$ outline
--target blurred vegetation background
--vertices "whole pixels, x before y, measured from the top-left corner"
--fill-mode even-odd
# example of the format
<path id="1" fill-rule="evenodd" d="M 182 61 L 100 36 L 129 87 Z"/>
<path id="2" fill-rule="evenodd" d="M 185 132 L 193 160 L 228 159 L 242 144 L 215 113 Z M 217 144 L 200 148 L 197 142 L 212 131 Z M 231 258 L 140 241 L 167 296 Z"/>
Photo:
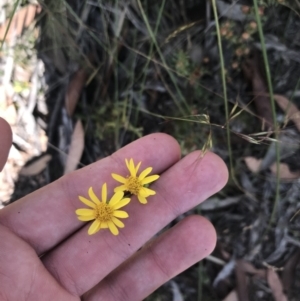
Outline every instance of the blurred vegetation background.
<path id="1" fill-rule="evenodd" d="M 102 158 L 134 140 L 153 132 L 165 132 L 175 137 L 181 146 L 183 156 L 196 149 L 213 151 L 223 158 L 230 171 L 230 181 L 221 192 L 187 214 L 196 213 L 206 216 L 217 228 L 218 242 L 213 254 L 164 285 L 146 299 L 147 301 L 216 300 L 232 301 L 263 300 L 299 300 L 300 290 L 300 215 L 300 112 L 300 0 L 151 0 L 102 0 L 76 1 L 72 0 L 12 1 L 2 0 L 0 19 L 1 54 L 0 59 L 0 114 L 11 124 L 14 133 L 13 144 L 8 163 L 0 177 L 0 203 L 2 207 L 72 171 Z M 173 226 L 182 216 L 168 226 Z"/>

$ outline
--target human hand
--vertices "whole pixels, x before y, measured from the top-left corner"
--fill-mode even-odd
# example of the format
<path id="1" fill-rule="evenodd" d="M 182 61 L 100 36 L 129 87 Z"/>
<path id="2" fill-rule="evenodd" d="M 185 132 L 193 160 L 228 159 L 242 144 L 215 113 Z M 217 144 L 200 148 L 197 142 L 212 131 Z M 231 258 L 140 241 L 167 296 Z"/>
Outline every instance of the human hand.
<path id="1" fill-rule="evenodd" d="M 228 175 L 227 168 L 221 159 L 212 153 L 207 153 L 202 159 L 199 152 L 194 152 L 180 160 L 180 149 L 178 143 L 170 136 L 163 134 L 152 134 L 130 144 L 108 157 L 63 177 L 41 189 L 0 210 L 0 300 L 13 301 L 17 300 L 68 301 L 78 300 L 93 301 L 142 300 L 157 288 L 168 280 L 211 253 L 216 243 L 216 235 L 213 226 L 205 218 L 195 215 L 185 218 L 175 226 L 148 243 L 153 236 L 176 217 L 194 207 L 219 190 L 225 185 Z M 153 173 L 161 174 L 161 178 L 150 186 L 156 191 L 156 195 L 149 197 L 147 205 L 141 205 L 134 196 L 126 209 L 130 217 L 124 221 L 125 226 L 116 237 L 107 229 L 103 229 L 91 237 L 86 233 L 90 223 L 83 223 L 76 218 L 75 210 L 82 207 L 82 203 L 78 200 L 78 196 L 86 193 L 89 187 L 93 187 L 95 192 L 99 195 L 103 182 L 107 183 L 109 196 L 111 196 L 116 183 L 111 176 L 112 171 L 124 175 L 127 171 L 124 162 L 124 158 L 132 158 L 143 163 L 141 168 L 153 166 Z M 0 171 L 5 162 L 11 140 L 11 133 L 9 128 L 0 117 Z"/>

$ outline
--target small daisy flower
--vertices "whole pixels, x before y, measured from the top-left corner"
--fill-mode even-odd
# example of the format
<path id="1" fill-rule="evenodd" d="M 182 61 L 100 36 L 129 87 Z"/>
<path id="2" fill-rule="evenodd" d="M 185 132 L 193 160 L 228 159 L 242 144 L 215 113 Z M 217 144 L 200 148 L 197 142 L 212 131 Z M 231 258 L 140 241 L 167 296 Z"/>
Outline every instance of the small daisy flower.
<path id="1" fill-rule="evenodd" d="M 112 175 L 113 178 L 123 184 L 114 189 L 115 192 L 123 191 L 127 191 L 137 196 L 139 201 L 143 204 L 147 203 L 146 197 L 151 195 L 155 195 L 156 193 L 155 191 L 144 186 L 158 179 L 160 175 L 153 175 L 147 176 L 152 172 L 152 167 L 149 167 L 142 171 L 138 177 L 137 175 L 141 162 L 139 162 L 135 167 L 132 157 L 129 162 L 125 158 L 126 165 L 130 173 L 126 178 L 114 173 Z"/>
<path id="2" fill-rule="evenodd" d="M 100 229 L 109 228 L 109 229 L 113 235 L 118 235 L 119 231 L 117 227 L 122 228 L 125 226 L 118 218 L 127 218 L 128 216 L 127 212 L 118 209 L 122 208 L 130 202 L 130 198 L 123 198 L 124 192 L 120 191 L 116 192 L 112 197 L 108 203 L 107 200 L 107 186 L 105 182 L 102 187 L 102 200 L 98 199 L 93 190 L 92 187 L 89 188 L 88 193 L 91 200 L 85 198 L 81 196 L 79 196 L 80 201 L 91 208 L 91 209 L 84 208 L 75 210 L 77 211 L 74 212 L 78 215 L 78 219 L 82 221 L 89 221 L 94 220 L 88 230 L 88 234 L 90 235 L 94 234 L 100 230 Z"/>

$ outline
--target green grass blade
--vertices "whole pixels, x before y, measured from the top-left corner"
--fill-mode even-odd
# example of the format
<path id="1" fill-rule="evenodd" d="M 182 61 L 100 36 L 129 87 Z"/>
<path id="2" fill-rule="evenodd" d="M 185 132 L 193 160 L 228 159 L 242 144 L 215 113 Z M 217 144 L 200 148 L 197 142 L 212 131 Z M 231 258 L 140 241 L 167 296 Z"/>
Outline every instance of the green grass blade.
<path id="1" fill-rule="evenodd" d="M 165 59 L 162 52 L 161 51 L 153 31 L 151 27 L 147 17 L 140 0 L 137 0 L 138 5 L 142 15 L 144 21 L 150 36 L 154 44 L 162 62 L 164 66 L 166 66 L 165 70 L 166 70 L 169 76 L 173 83 L 177 93 L 181 100 L 184 105 L 185 108 L 183 108 L 176 98 L 177 97 L 173 97 L 174 101 L 176 104 L 181 113 L 181 114 L 185 115 L 187 111 L 188 113 L 189 111 L 189 107 L 176 82 L 176 80 L 173 73 L 172 73 L 168 67 Z"/>
<path id="2" fill-rule="evenodd" d="M 280 172 L 279 168 L 280 160 L 280 155 L 279 146 L 278 142 L 279 132 L 276 114 L 275 100 L 274 97 L 271 75 L 269 64 L 266 48 L 263 30 L 261 20 L 259 13 L 258 4 L 258 0 L 253 0 L 254 5 L 255 13 L 258 29 L 263 57 L 266 75 L 270 99 L 271 103 L 272 113 L 274 128 L 274 135 L 276 142 L 275 141 L 276 151 L 276 182 L 275 201 L 272 212 L 270 222 L 274 222 L 279 200 L 279 196 Z"/>
<path id="3" fill-rule="evenodd" d="M 223 92 L 226 121 L 227 144 L 228 149 L 230 165 L 230 175 L 233 179 L 234 177 L 234 170 L 232 156 L 231 143 L 230 132 L 229 117 L 228 100 L 227 95 L 226 76 L 224 60 L 222 44 L 220 29 L 219 21 L 216 3 L 216 0 L 212 0 L 212 4 L 214 15 L 216 26 L 217 35 L 219 52 L 220 61 L 221 69 L 221 73 Z"/>

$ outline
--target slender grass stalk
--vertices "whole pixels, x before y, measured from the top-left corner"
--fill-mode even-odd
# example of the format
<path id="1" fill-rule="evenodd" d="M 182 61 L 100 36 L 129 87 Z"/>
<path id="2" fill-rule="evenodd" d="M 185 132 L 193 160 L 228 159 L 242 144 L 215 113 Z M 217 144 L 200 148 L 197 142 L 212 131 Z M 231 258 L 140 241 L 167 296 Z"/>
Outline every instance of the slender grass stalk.
<path id="1" fill-rule="evenodd" d="M 114 25 L 119 29 L 114 31 L 115 38 L 113 41 L 113 43 L 111 51 L 112 58 L 108 59 L 111 60 L 111 64 L 114 60 L 115 62 L 115 68 L 113 68 L 114 75 L 115 79 L 114 84 L 114 106 L 117 111 L 118 111 L 119 107 L 119 69 L 118 62 L 119 64 L 118 57 L 119 53 L 118 52 L 119 38 L 124 24 L 124 20 L 126 12 L 125 13 L 126 8 L 124 8 L 123 15 L 122 13 L 116 21 L 118 23 Z M 120 144 L 120 114 L 117 114 L 117 116 L 115 122 L 115 146 L 117 150 L 121 147 Z M 119 4 L 119 0 L 117 0 L 115 4 L 115 8 L 118 8 Z"/>
<path id="2" fill-rule="evenodd" d="M 68 50 L 68 55 L 71 57 L 82 57 L 88 67 L 95 71 L 94 67 L 87 56 L 86 56 L 81 48 L 68 31 L 68 21 L 66 17 L 67 13 L 73 16 L 80 26 L 85 27 L 82 21 L 74 11 L 70 5 L 66 1 L 60 0 L 62 1 L 56 1 L 54 5 L 51 1 L 47 5 L 43 2 L 43 10 L 47 17 L 47 22 L 44 28 L 44 34 L 53 40 L 53 45 L 50 47 L 44 48 L 43 51 L 49 50 L 53 50 L 56 54 L 58 47 L 62 49 Z M 63 3 L 63 8 L 61 9 L 64 13 L 59 10 Z M 73 50 L 76 49 L 76 51 Z"/>
<path id="3" fill-rule="evenodd" d="M 118 73 L 118 62 L 117 57 L 118 53 L 116 51 L 114 55 L 115 56 L 116 66 L 114 69 L 114 75 L 116 80 L 114 82 L 115 86 L 114 87 L 114 105 L 116 109 L 118 109 L 119 101 L 119 92 Z M 119 114 L 118 114 L 115 121 L 116 125 L 115 126 L 115 145 L 116 149 L 119 149 L 120 147 L 119 139 L 120 131 L 120 118 Z"/>
<path id="4" fill-rule="evenodd" d="M 148 70 L 148 67 L 151 60 L 152 55 L 153 55 L 154 42 L 153 39 L 151 45 L 150 43 L 150 48 L 148 54 L 147 61 L 144 67 L 142 72 L 144 75 L 142 82 L 142 86 L 141 90 L 142 92 L 142 88 L 143 89 L 146 77 L 147 76 L 145 71 Z M 158 17 L 155 25 L 154 32 L 154 36 L 156 36 L 158 32 L 159 26 L 161 21 L 163 10 L 165 6 L 166 0 L 163 0 L 161 6 L 159 10 Z"/>
<path id="5" fill-rule="evenodd" d="M 226 122 L 227 144 L 229 156 L 230 170 L 230 174 L 231 178 L 234 178 L 234 170 L 232 156 L 231 143 L 230 134 L 229 115 L 228 102 L 227 95 L 226 76 L 224 60 L 222 44 L 220 29 L 218 15 L 216 3 L 216 0 L 212 0 L 212 4 L 214 15 L 216 26 L 217 35 L 219 52 L 221 69 L 221 73 L 223 92 L 224 105 L 225 109 Z"/>
<path id="6" fill-rule="evenodd" d="M 270 220 L 271 223 L 274 222 L 275 216 L 276 214 L 280 196 L 279 193 L 280 175 L 279 170 L 280 158 L 279 143 L 278 139 L 279 135 L 278 122 L 277 124 L 275 102 L 272 83 L 270 69 L 267 54 L 264 36 L 261 20 L 259 13 L 258 6 L 258 0 L 253 0 L 257 24 L 261 45 L 264 63 L 267 80 L 268 87 L 270 98 L 271 103 L 272 113 L 274 128 L 274 135 L 276 142 L 275 141 L 276 155 L 276 182 L 275 201 L 272 212 Z"/>
<path id="7" fill-rule="evenodd" d="M 173 83 L 177 93 L 185 107 L 186 108 L 182 108 L 181 104 L 174 97 L 174 101 L 181 112 L 184 116 L 188 111 L 189 113 L 189 107 L 176 82 L 176 80 L 173 74 L 167 66 L 167 64 L 162 52 L 161 51 L 153 31 L 150 25 L 147 17 L 140 0 L 137 0 L 137 3 L 141 12 L 144 21 L 150 36 L 153 41 L 154 44 L 162 62 L 164 66 L 166 66 L 165 70 L 166 70 L 169 76 Z"/>
<path id="8" fill-rule="evenodd" d="M 203 263 L 201 260 L 198 265 L 198 290 L 197 301 L 202 301 L 203 291 L 203 269 L 204 271 Z"/>
<path id="9" fill-rule="evenodd" d="M 140 99 L 144 90 L 147 74 L 148 67 L 151 61 L 152 55 L 153 57 L 154 44 L 153 40 L 152 40 L 148 54 L 146 63 L 142 71 L 143 77 L 142 76 L 141 86 L 140 90 L 138 94 L 138 96 Z M 156 36 L 158 32 L 159 26 L 161 21 L 163 10 L 165 6 L 166 0 L 163 0 L 160 8 L 159 11 L 154 30 L 154 36 Z M 135 116 L 134 117 L 134 122 L 136 125 L 139 112 L 137 109 Z"/>
<path id="10" fill-rule="evenodd" d="M 291 98 L 291 102 L 295 96 L 296 91 L 299 89 L 300 85 L 300 77 L 297 82 L 296 86 L 293 92 Z"/>
<path id="11" fill-rule="evenodd" d="M 17 0 L 15 3 L 13 10 L 9 19 L 9 22 L 5 32 L 4 37 L 1 43 L 0 50 L 1 52 L 4 44 L 4 42 L 8 33 L 9 29 L 11 25 L 11 23 L 16 12 L 17 8 L 19 5 L 20 0 Z"/>

